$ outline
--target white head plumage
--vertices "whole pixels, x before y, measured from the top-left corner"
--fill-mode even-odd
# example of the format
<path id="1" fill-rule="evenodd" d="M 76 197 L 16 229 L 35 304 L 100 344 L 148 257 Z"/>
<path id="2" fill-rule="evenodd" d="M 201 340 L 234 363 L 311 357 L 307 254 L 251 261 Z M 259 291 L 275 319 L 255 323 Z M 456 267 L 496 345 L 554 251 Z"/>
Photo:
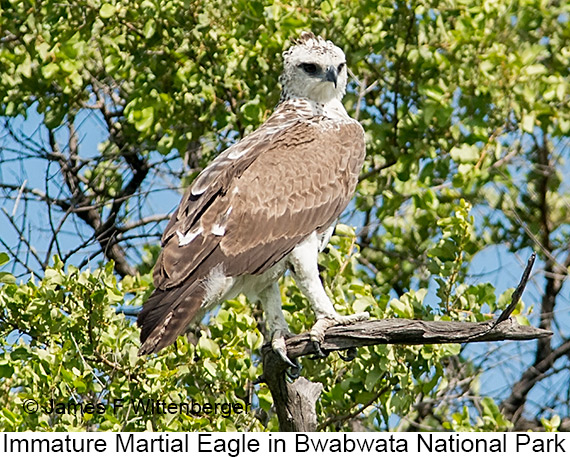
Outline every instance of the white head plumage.
<path id="1" fill-rule="evenodd" d="M 330 41 L 326 40 L 309 32 L 303 32 L 290 48 L 283 53 L 284 68 L 279 80 L 282 86 L 281 101 L 293 98 L 305 98 L 318 103 L 326 103 L 334 99 L 342 99 L 345 93 L 347 81 L 347 75 L 346 60 L 344 52 Z"/>

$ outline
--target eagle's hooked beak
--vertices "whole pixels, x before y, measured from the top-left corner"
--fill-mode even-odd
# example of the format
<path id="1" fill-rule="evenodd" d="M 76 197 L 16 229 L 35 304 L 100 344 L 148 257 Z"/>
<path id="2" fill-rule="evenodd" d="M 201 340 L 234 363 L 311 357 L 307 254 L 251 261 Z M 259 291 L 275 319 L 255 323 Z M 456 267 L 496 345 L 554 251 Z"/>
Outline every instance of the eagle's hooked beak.
<path id="1" fill-rule="evenodd" d="M 337 87 L 338 71 L 336 67 L 334 66 L 329 66 L 326 71 L 325 76 L 325 80 L 334 83 L 335 88 Z"/>

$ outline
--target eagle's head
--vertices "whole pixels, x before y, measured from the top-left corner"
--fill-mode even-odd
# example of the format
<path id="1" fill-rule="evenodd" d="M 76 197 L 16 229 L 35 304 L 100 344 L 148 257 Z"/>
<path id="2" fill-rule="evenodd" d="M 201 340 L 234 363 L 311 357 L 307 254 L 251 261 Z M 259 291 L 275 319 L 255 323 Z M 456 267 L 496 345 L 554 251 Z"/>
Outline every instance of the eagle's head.
<path id="1" fill-rule="evenodd" d="M 279 80 L 282 86 L 282 99 L 302 97 L 320 103 L 326 103 L 334 99 L 341 99 L 345 93 L 347 81 L 347 75 L 346 60 L 344 52 L 330 41 L 326 40 L 309 32 L 302 32 L 300 36 L 288 50 L 283 53 L 284 68 Z"/>

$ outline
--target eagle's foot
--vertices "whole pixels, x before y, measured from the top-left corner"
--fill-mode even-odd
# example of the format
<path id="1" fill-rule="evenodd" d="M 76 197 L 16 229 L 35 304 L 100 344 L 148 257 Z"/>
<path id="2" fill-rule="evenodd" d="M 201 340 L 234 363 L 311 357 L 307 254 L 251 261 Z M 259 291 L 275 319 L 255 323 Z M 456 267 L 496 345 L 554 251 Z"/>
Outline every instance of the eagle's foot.
<path id="1" fill-rule="evenodd" d="M 332 327 L 338 325 L 345 325 L 369 319 L 369 312 L 363 312 L 346 316 L 336 315 L 328 316 L 317 319 L 310 332 L 310 338 L 313 343 L 317 358 L 324 358 L 329 354 L 321 348 L 324 341 L 324 337 L 327 330 Z M 350 357 L 350 356 L 347 352 L 347 356 Z"/>
<path id="2" fill-rule="evenodd" d="M 280 357 L 282 361 L 288 365 L 291 370 L 295 370 L 300 371 L 300 368 L 298 364 L 291 361 L 287 354 L 287 349 L 285 341 L 285 338 L 291 336 L 290 332 L 283 330 L 276 330 L 273 334 L 271 344 L 273 351 Z M 299 375 L 297 372 L 297 378 Z"/>

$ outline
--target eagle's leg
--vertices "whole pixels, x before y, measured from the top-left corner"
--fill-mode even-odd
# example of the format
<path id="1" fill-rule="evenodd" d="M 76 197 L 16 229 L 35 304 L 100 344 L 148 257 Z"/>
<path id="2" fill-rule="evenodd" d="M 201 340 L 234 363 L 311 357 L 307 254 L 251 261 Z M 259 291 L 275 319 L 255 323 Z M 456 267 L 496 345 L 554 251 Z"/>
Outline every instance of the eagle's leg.
<path id="1" fill-rule="evenodd" d="M 287 337 L 292 336 L 282 311 L 281 293 L 277 282 L 274 282 L 259 293 L 257 298 L 262 304 L 266 320 L 267 330 L 270 338 L 273 351 L 279 355 L 280 357 L 291 369 L 296 371 L 290 373 L 290 377 L 294 377 L 299 370 L 299 365 L 293 362 L 288 358 L 285 340 Z"/>
<path id="2" fill-rule="evenodd" d="M 336 325 L 343 325 L 365 320 L 369 318 L 369 314 L 365 312 L 346 316 L 342 316 L 337 313 L 322 284 L 319 274 L 317 261 L 319 241 L 315 232 L 309 238 L 295 248 L 291 253 L 289 257 L 289 262 L 293 276 L 299 288 L 308 299 L 312 307 L 317 319 L 310 332 L 310 336 L 318 356 L 324 357 L 326 356 L 321 347 L 324 341 L 324 337 L 327 329 Z"/>

